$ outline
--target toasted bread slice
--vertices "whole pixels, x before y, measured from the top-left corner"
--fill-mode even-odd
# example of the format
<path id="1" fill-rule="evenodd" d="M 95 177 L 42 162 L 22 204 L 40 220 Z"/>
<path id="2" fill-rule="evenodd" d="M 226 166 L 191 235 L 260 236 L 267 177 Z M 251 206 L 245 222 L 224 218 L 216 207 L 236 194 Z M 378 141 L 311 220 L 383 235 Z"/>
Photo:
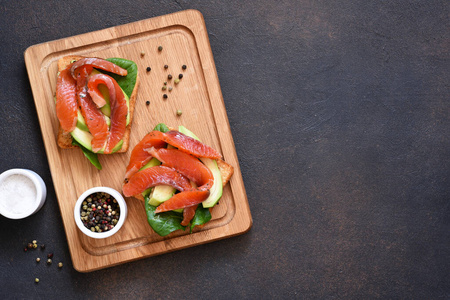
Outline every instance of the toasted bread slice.
<path id="1" fill-rule="evenodd" d="M 136 101 L 138 88 L 139 84 L 139 73 L 136 79 L 136 83 L 132 93 L 129 99 L 129 107 L 130 121 L 126 128 L 123 138 L 123 144 L 121 149 L 116 153 L 122 153 L 127 151 L 129 146 L 129 139 Z M 57 138 L 57 143 L 59 147 L 64 148 L 75 148 L 78 147 L 72 144 L 73 139 L 70 133 L 65 131 L 59 126 Z M 58 72 L 60 72 L 66 68 L 71 62 L 76 61 L 84 57 L 82 56 L 67 56 L 58 60 Z"/>

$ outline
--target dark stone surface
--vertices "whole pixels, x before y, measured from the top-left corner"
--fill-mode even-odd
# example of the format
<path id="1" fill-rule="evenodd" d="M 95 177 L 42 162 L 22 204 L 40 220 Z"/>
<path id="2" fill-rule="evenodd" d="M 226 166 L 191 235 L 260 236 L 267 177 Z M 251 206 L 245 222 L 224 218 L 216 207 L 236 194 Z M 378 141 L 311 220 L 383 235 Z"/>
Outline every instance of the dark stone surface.
<path id="1" fill-rule="evenodd" d="M 0 1 L 0 69 L 3 87 L 0 91 L 0 172 L 16 167 L 33 169 L 42 176 L 49 190 L 46 204 L 39 213 L 25 220 L 13 221 L 0 217 L 0 298 L 163 298 L 176 299 L 217 298 L 221 299 L 318 298 L 365 299 L 369 298 L 450 299 L 450 215 L 449 66 L 449 1 L 122 1 L 79 1 Z M 173 12 L 190 8 L 198 9 L 204 15 L 253 217 L 253 229 L 245 235 L 87 274 L 78 273 L 72 267 L 23 58 L 24 49 L 32 45 Z M 23 252 L 24 245 L 34 238 L 47 244 L 46 251 Z M 37 256 L 43 257 L 53 251 L 55 263 L 51 266 L 34 263 Z M 62 271 L 55 265 L 60 261 L 65 262 Z M 36 276 L 42 280 L 38 285 L 33 282 Z"/>

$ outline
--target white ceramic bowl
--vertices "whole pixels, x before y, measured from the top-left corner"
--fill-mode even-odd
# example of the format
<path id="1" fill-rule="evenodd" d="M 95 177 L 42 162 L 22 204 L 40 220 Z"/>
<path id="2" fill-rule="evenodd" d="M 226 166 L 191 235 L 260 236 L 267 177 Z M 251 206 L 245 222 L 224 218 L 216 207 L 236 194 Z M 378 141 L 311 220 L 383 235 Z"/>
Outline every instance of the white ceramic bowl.
<path id="1" fill-rule="evenodd" d="M 127 215 L 127 206 L 125 201 L 122 195 L 117 191 L 111 188 L 107 187 L 95 187 L 88 190 L 81 195 L 78 199 L 75 205 L 74 210 L 74 217 L 77 227 L 86 235 L 92 238 L 99 239 L 106 238 L 111 236 L 115 234 L 123 225 L 126 219 Z M 120 209 L 120 216 L 117 223 L 113 229 L 107 231 L 101 232 L 94 232 L 84 226 L 81 219 L 81 209 L 83 201 L 90 195 L 99 192 L 103 192 L 107 193 L 116 199 L 119 205 Z"/>
<path id="2" fill-rule="evenodd" d="M 11 169 L 0 174 L 0 214 L 11 219 L 22 219 L 34 214 L 42 207 L 45 202 L 47 193 L 45 183 L 39 175 L 33 171 L 26 169 Z"/>

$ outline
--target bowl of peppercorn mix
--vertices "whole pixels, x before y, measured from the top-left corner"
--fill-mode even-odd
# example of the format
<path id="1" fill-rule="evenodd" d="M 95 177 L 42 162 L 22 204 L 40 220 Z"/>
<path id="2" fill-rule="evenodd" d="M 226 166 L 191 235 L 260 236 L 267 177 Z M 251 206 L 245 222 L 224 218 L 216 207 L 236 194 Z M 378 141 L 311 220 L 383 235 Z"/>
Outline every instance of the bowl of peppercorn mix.
<path id="1" fill-rule="evenodd" d="M 123 225 L 127 216 L 127 208 L 125 200 L 119 192 L 109 187 L 94 187 L 83 193 L 78 199 L 75 205 L 74 212 L 75 221 L 79 229 L 86 235 L 92 238 L 100 239 L 109 237 L 115 234 Z"/>

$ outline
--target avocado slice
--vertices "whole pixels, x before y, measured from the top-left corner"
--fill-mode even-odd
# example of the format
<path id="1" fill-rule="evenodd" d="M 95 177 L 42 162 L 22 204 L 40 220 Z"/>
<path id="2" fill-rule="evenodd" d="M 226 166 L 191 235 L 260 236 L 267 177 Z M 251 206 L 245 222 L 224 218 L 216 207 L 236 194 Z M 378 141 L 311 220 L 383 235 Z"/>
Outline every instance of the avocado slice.
<path id="1" fill-rule="evenodd" d="M 84 131 L 89 132 L 89 130 L 87 126 L 84 118 L 81 113 L 80 109 L 78 109 L 77 112 L 77 122 L 76 127 Z"/>
<path id="2" fill-rule="evenodd" d="M 148 200 L 150 205 L 157 206 L 171 198 L 175 193 L 176 189 L 171 186 L 167 185 L 159 185 L 155 187 L 146 190 L 141 194 L 144 198 L 148 196 Z M 142 167 L 139 171 L 152 167 L 157 166 L 161 164 L 161 162 L 155 158 L 152 158 L 147 164 Z M 175 211 L 181 212 L 184 210 L 180 209 Z"/>
<path id="3" fill-rule="evenodd" d="M 92 152 L 92 143 L 91 143 L 93 138 L 92 134 L 87 131 L 81 130 L 80 128 L 76 127 L 75 128 L 75 129 L 70 133 L 73 139 L 77 141 L 77 143 L 81 144 L 85 149 Z M 112 153 L 114 153 L 120 150 L 121 149 L 123 144 L 123 140 L 120 140 L 114 148 L 113 147 Z M 104 150 L 101 150 L 96 153 L 101 154 L 102 154 Z"/>
<path id="4" fill-rule="evenodd" d="M 199 158 L 204 164 L 207 168 L 209 168 L 213 175 L 214 179 L 214 183 L 210 191 L 210 195 L 206 200 L 202 202 L 203 208 L 209 208 L 214 206 L 222 196 L 223 190 L 222 181 L 222 177 L 216 161 L 212 159 L 206 158 Z M 182 133 L 195 139 L 200 141 L 200 139 L 193 133 L 189 130 L 183 126 L 179 126 L 178 130 Z"/>
<path id="5" fill-rule="evenodd" d="M 152 190 L 149 196 L 149 204 L 155 206 L 157 206 L 171 198 L 174 194 L 176 190 L 176 189 L 171 186 L 167 185 L 158 185 Z"/>
<path id="6" fill-rule="evenodd" d="M 80 129 L 78 126 L 70 133 L 73 139 L 75 140 L 85 148 L 88 150 L 92 152 L 92 147 L 91 142 L 93 138 L 92 134 L 87 131 Z"/>

